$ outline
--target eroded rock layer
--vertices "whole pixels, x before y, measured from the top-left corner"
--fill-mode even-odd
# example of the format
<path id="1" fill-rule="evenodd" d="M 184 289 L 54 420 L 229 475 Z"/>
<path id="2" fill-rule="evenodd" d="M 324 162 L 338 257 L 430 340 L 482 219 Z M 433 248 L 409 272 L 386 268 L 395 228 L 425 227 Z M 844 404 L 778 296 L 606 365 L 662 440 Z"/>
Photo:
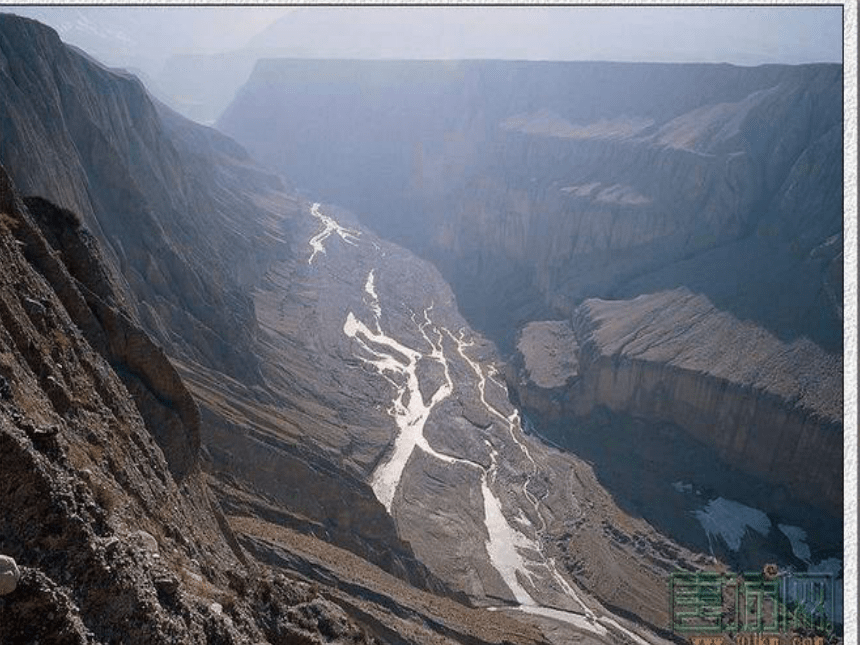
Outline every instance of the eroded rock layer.
<path id="1" fill-rule="evenodd" d="M 771 484 L 775 491 L 784 486 L 790 499 L 816 506 L 838 517 L 842 506 L 842 360 L 805 338 L 786 343 L 753 323 L 740 321 L 728 312 L 718 310 L 707 298 L 683 288 L 620 301 L 588 300 L 580 306 L 566 332 L 576 340 L 573 345 L 565 335 L 555 336 L 556 344 L 529 344 L 528 327 L 519 344 L 521 369 L 509 371 L 510 382 L 517 385 L 521 400 L 530 408 L 557 419 L 566 415 L 577 418 L 587 417 L 598 406 L 652 420 L 674 423 L 714 450 L 717 457 Z M 558 361 L 556 354 L 575 351 L 580 372 L 564 383 L 546 382 L 542 374 Z"/>
<path id="2" fill-rule="evenodd" d="M 105 261 L 104 272 L 132 320 L 147 330 L 157 341 L 201 362 L 249 380 L 259 377 L 251 345 L 254 333 L 252 305 L 243 287 L 257 276 L 279 239 L 271 228 L 259 225 L 277 211 L 290 208 L 281 180 L 255 166 L 241 147 L 214 130 L 191 123 L 150 99 L 140 80 L 122 70 L 109 70 L 76 49 L 66 47 L 55 32 L 34 21 L 0 13 L 0 92 L 5 97 L 0 108 L 0 159 L 23 195 L 41 196 L 77 214 L 101 245 Z"/>
<path id="3" fill-rule="evenodd" d="M 33 217 L 0 166 L 0 354 L 0 470 L 0 552 L 15 559 L 22 574 L 15 589 L 0 598 L 0 641 L 7 643 L 232 643 L 299 638 L 321 643 L 328 640 L 317 624 L 291 618 L 314 602 L 316 615 L 361 641 L 370 639 L 336 606 L 322 599 L 305 583 L 290 581 L 254 564 L 242 550 L 198 468 L 199 422 L 196 406 L 161 350 L 115 305 L 106 304 L 77 279 L 47 239 L 62 231 L 81 263 L 103 272 L 98 253 L 74 216 L 39 201 L 40 215 Z M 109 301 L 116 302 L 118 294 L 103 292 Z"/>
<path id="4" fill-rule="evenodd" d="M 260 157 L 324 199 L 349 207 L 381 234 L 434 261 L 454 289 L 461 309 L 471 324 L 511 352 L 517 329 L 525 322 L 567 317 L 587 297 L 628 297 L 687 285 L 741 318 L 754 320 L 781 338 L 808 337 L 832 351 L 841 349 L 841 294 L 842 160 L 842 70 L 840 65 L 759 66 L 479 61 L 325 61 L 262 60 L 218 124 Z M 793 298 L 767 297 L 772 293 L 791 293 Z"/>

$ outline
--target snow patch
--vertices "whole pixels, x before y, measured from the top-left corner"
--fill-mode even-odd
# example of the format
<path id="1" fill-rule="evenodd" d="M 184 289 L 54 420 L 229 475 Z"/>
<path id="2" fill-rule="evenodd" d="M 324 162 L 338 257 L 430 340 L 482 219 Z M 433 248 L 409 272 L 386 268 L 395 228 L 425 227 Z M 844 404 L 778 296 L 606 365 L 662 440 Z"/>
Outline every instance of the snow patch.
<path id="1" fill-rule="evenodd" d="M 671 483 L 671 485 L 677 492 L 682 493 L 688 493 L 688 494 L 693 492 L 693 485 L 690 483 L 686 483 L 679 481 Z"/>
<path id="2" fill-rule="evenodd" d="M 799 527 L 782 524 L 779 524 L 778 527 L 783 534 L 789 539 L 793 554 L 799 559 L 808 564 L 811 562 L 811 553 L 810 548 L 806 542 L 807 535 L 805 530 Z"/>
<path id="3" fill-rule="evenodd" d="M 353 339 L 371 358 L 361 357 L 364 362 L 372 366 L 396 387 L 396 395 L 389 410 L 399 430 L 392 453 L 387 460 L 379 465 L 372 475 L 371 484 L 374 493 L 389 513 L 406 464 L 416 447 L 446 463 L 469 462 L 440 453 L 430 446 L 423 433 L 426 422 L 435 406 L 450 395 L 454 389 L 442 343 L 442 333 L 433 327 L 437 337 L 435 341 L 430 338 L 426 328 L 431 325 L 428 308 L 424 313 L 424 321 L 418 324 L 419 330 L 433 349 L 426 356 L 378 330 L 373 331 L 349 312 L 343 328 L 344 334 Z M 442 364 L 446 379 L 433 394 L 429 403 L 425 404 L 421 393 L 417 371 L 418 362 L 423 357 L 438 361 Z M 380 349 L 387 347 L 394 352 L 389 354 Z M 404 356 L 407 362 L 403 362 L 397 358 L 397 354 Z M 386 373 L 390 373 L 394 378 L 389 377 Z"/>
<path id="4" fill-rule="evenodd" d="M 720 497 L 710 501 L 705 508 L 693 512 L 706 532 L 709 538 L 719 536 L 731 550 L 737 551 L 740 547 L 742 541 L 749 527 L 765 537 L 770 532 L 771 522 L 764 512 L 737 502 Z"/>
<path id="5" fill-rule="evenodd" d="M 332 218 L 319 211 L 320 203 L 313 203 L 311 210 L 311 215 L 321 221 L 323 225 L 324 229 L 308 241 L 313 251 L 307 263 L 311 264 L 318 253 L 326 253 L 323 243 L 327 238 L 334 234 L 338 235 L 342 240 L 352 245 L 355 245 L 361 233 L 355 230 L 344 228 Z"/>
<path id="6" fill-rule="evenodd" d="M 371 270 L 368 275 L 365 285 L 365 292 L 370 298 L 368 305 L 373 312 L 378 324 L 381 313 L 381 308 L 375 286 L 374 270 Z"/>

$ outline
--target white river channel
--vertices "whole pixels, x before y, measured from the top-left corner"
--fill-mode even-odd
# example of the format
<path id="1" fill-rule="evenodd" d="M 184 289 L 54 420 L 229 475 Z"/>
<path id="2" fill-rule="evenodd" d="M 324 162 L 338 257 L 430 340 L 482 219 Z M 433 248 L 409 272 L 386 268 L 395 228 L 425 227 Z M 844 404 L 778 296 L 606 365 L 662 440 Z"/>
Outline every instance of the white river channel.
<path id="1" fill-rule="evenodd" d="M 465 352 L 473 344 L 464 340 L 462 330 L 456 336 L 447 329 L 432 322 L 432 305 L 424 310 L 420 317 L 413 313 L 411 318 L 430 350 L 423 352 L 408 346 L 388 335 L 381 328 L 382 308 L 377 294 L 374 269 L 369 272 L 364 287 L 364 303 L 372 314 L 372 321 L 367 325 L 350 310 L 343 325 L 344 334 L 355 341 L 362 353 L 358 357 L 392 385 L 395 393 L 388 410 L 398 429 L 390 455 L 372 472 L 371 486 L 378 499 L 390 513 L 406 464 L 416 448 L 441 461 L 480 470 L 485 525 L 488 537 L 486 547 L 491 564 L 511 591 L 518 604 L 510 607 L 495 607 L 491 610 L 514 609 L 568 623 L 579 629 L 603 636 L 609 627 L 641 645 L 650 645 L 649 641 L 623 627 L 606 612 L 596 615 L 580 598 L 578 593 L 560 574 L 553 559 L 544 554 L 540 536 L 546 528 L 538 500 L 527 488 L 537 472 L 537 465 L 527 447 L 517 411 L 507 417 L 486 400 L 487 377 L 481 365 Z M 511 438 L 531 465 L 531 470 L 522 486 L 522 493 L 532 507 L 532 514 L 541 524 L 535 528 L 520 509 L 518 523 L 533 530 L 533 538 L 512 526 L 503 513 L 501 501 L 490 487 L 496 478 L 499 454 L 489 441 L 485 441 L 491 457 L 491 465 L 487 468 L 476 462 L 436 451 L 424 436 L 424 427 L 433 409 L 455 391 L 444 341 L 446 335 L 455 344 L 459 355 L 475 373 L 480 402 L 492 417 L 498 418 L 507 428 Z M 541 570 L 557 584 L 562 593 L 581 607 L 581 613 L 540 605 L 520 581 L 527 580 L 535 587 L 536 570 Z M 333 234 L 355 246 L 360 232 L 344 228 L 320 211 L 318 203 L 313 205 L 311 214 L 323 223 L 324 228 L 309 241 L 313 251 L 309 263 L 320 253 L 326 254 L 323 242 Z M 442 367 L 444 378 L 426 404 L 421 392 L 417 368 L 421 359 L 437 361 Z M 507 394 L 505 386 L 491 376 L 490 380 Z M 523 553 L 539 554 L 539 558 L 526 558 Z"/>

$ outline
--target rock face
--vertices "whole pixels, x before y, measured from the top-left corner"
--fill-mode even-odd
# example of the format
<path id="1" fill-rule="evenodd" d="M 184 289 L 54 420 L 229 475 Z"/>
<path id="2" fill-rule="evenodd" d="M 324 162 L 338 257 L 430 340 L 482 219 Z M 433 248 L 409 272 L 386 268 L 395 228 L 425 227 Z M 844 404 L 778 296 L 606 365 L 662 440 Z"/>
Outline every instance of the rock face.
<path id="1" fill-rule="evenodd" d="M 120 301 L 110 282 L 97 244 L 73 213 L 60 209 L 41 197 L 26 200 L 27 207 L 40 228 L 34 229 L 27 218 L 20 218 L 17 233 L 25 241 L 24 254 L 49 282 L 88 341 L 117 371 L 134 400 L 150 432 L 164 452 L 173 475 L 178 481 L 194 468 L 200 443 L 200 417 L 196 404 L 162 349 L 122 311 L 108 304 Z M 0 182 L 9 190 L 10 185 L 4 171 L 0 171 Z"/>
<path id="2" fill-rule="evenodd" d="M 131 320 L 119 304 L 120 296 L 101 284 L 101 299 L 73 274 L 66 253 L 74 253 L 75 265 L 94 269 L 84 280 L 107 275 L 93 242 L 79 227 L 79 218 L 39 200 L 39 217 L 31 213 L 0 166 L 0 345 L 0 369 L 6 389 L 0 407 L 0 550 L 0 640 L 5 643 L 179 643 L 275 641 L 285 633 L 305 633 L 312 643 L 327 640 L 310 622 L 301 626 L 289 618 L 273 619 L 316 597 L 305 582 L 288 583 L 248 561 L 197 467 L 196 406 L 163 353 Z M 341 610 L 321 609 L 320 621 L 329 616 L 360 642 L 367 637 L 353 624 L 344 624 Z M 214 598 L 230 610 L 217 617 L 206 612 Z M 63 254 L 53 249 L 48 240 L 64 236 Z"/>
<path id="3" fill-rule="evenodd" d="M 670 65 L 591 63 L 296 61 L 261 61 L 218 125 L 302 187 L 350 208 L 376 230 L 434 261 L 454 288 L 461 308 L 472 324 L 511 351 L 516 328 L 531 320 L 567 317 L 584 298 L 627 296 L 684 285 L 703 292 L 720 307 L 755 320 L 780 337 L 807 336 L 831 350 L 840 351 L 842 334 L 838 300 L 823 294 L 839 291 L 828 270 L 841 251 L 842 69 L 837 65 L 734 67 L 727 65 Z M 762 297 L 770 291 L 793 291 L 792 300 Z M 718 263 L 723 276 L 710 271 Z"/>
<path id="4" fill-rule="evenodd" d="M 582 414 L 595 404 L 668 420 L 688 429 L 699 439 L 715 447 L 720 457 L 776 486 L 786 485 L 792 499 L 802 500 L 838 516 L 842 509 L 842 364 L 839 357 L 827 353 L 805 338 L 785 344 L 763 330 L 717 311 L 705 298 L 688 293 L 670 292 L 619 303 L 586 301 L 574 319 L 582 339 L 584 362 L 590 363 L 578 403 Z"/>
<path id="5" fill-rule="evenodd" d="M 15 590 L 20 579 L 21 574 L 15 560 L 7 556 L 0 556 L 0 596 L 10 594 Z"/>
<path id="6" fill-rule="evenodd" d="M 161 342 L 194 359 L 249 380 L 255 378 L 256 368 L 250 345 L 254 332 L 250 297 L 239 287 L 255 276 L 277 237 L 253 224 L 272 214 L 274 202 L 286 208 L 280 180 L 254 166 L 240 146 L 212 130 L 193 124 L 153 102 L 135 76 L 107 69 L 80 52 L 64 46 L 54 31 L 29 20 L 0 14 L 0 90 L 6 98 L 0 108 L 0 160 L 23 195 L 38 195 L 79 215 L 103 249 L 107 273 L 132 320 Z"/>
<path id="7" fill-rule="evenodd" d="M 787 343 L 751 323 L 741 321 L 715 307 L 706 298 L 683 288 L 622 301 L 587 300 L 577 311 L 566 333 L 577 339 L 573 345 L 561 334 L 556 345 L 534 345 L 526 328 L 519 346 L 525 368 L 518 374 L 508 373 L 526 406 L 552 417 L 586 418 L 597 406 L 647 419 L 674 423 L 714 450 L 716 457 L 766 481 L 775 491 L 784 486 L 790 497 L 839 517 L 842 507 L 842 361 L 804 338 Z M 550 369 L 559 353 L 575 350 L 581 372 L 565 384 L 545 382 L 535 364 Z"/>

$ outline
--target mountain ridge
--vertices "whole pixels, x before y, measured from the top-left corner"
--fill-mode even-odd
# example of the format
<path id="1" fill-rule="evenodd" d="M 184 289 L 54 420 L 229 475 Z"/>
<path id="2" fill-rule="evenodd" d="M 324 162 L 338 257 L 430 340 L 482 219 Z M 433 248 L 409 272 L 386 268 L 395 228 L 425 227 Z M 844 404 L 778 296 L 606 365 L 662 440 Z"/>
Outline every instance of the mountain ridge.
<path id="1" fill-rule="evenodd" d="M 780 256 L 780 265 L 798 265 L 795 258 L 839 231 L 841 224 L 841 201 L 816 203 L 821 212 L 818 238 L 791 248 L 787 227 L 798 218 L 783 195 L 793 185 L 793 202 L 841 192 L 841 66 L 836 64 L 742 68 L 725 65 L 465 62 L 263 61 L 218 124 L 264 161 L 290 175 L 297 184 L 355 210 L 365 222 L 439 266 L 456 291 L 466 317 L 509 352 L 515 328 L 535 316 L 567 316 L 586 297 L 627 297 L 636 286 L 661 269 L 679 286 L 694 272 L 672 267 L 742 240 L 752 240 L 759 248 L 732 247 L 744 256 L 726 262 L 730 271 L 764 253 Z M 827 301 L 803 309 L 806 320 L 764 299 L 740 302 L 717 278 L 718 291 L 700 279 L 694 286 L 729 310 L 738 309 L 780 335 L 806 334 L 833 351 L 841 347 L 838 313 Z M 624 136 L 585 136 L 586 129 L 626 115 L 647 120 Z M 543 110 L 570 126 L 542 131 L 527 119 Z M 811 280 L 818 267 L 782 267 L 774 277 L 795 273 L 785 281 Z M 681 142 L 682 133 L 690 141 L 712 137 L 713 154 Z M 369 193 L 362 187 L 383 180 L 388 189 Z M 485 293 L 505 293 L 507 305 L 484 298 Z M 558 135 L 574 125 L 584 134 L 575 138 Z M 523 289 L 537 290 L 541 295 L 521 303 Z M 695 110 L 710 110 L 711 131 Z M 503 127 L 514 117 L 525 119 L 522 127 Z M 837 170 L 827 175 L 812 175 L 814 169 Z M 433 82 L 417 82 L 429 74 Z"/>

